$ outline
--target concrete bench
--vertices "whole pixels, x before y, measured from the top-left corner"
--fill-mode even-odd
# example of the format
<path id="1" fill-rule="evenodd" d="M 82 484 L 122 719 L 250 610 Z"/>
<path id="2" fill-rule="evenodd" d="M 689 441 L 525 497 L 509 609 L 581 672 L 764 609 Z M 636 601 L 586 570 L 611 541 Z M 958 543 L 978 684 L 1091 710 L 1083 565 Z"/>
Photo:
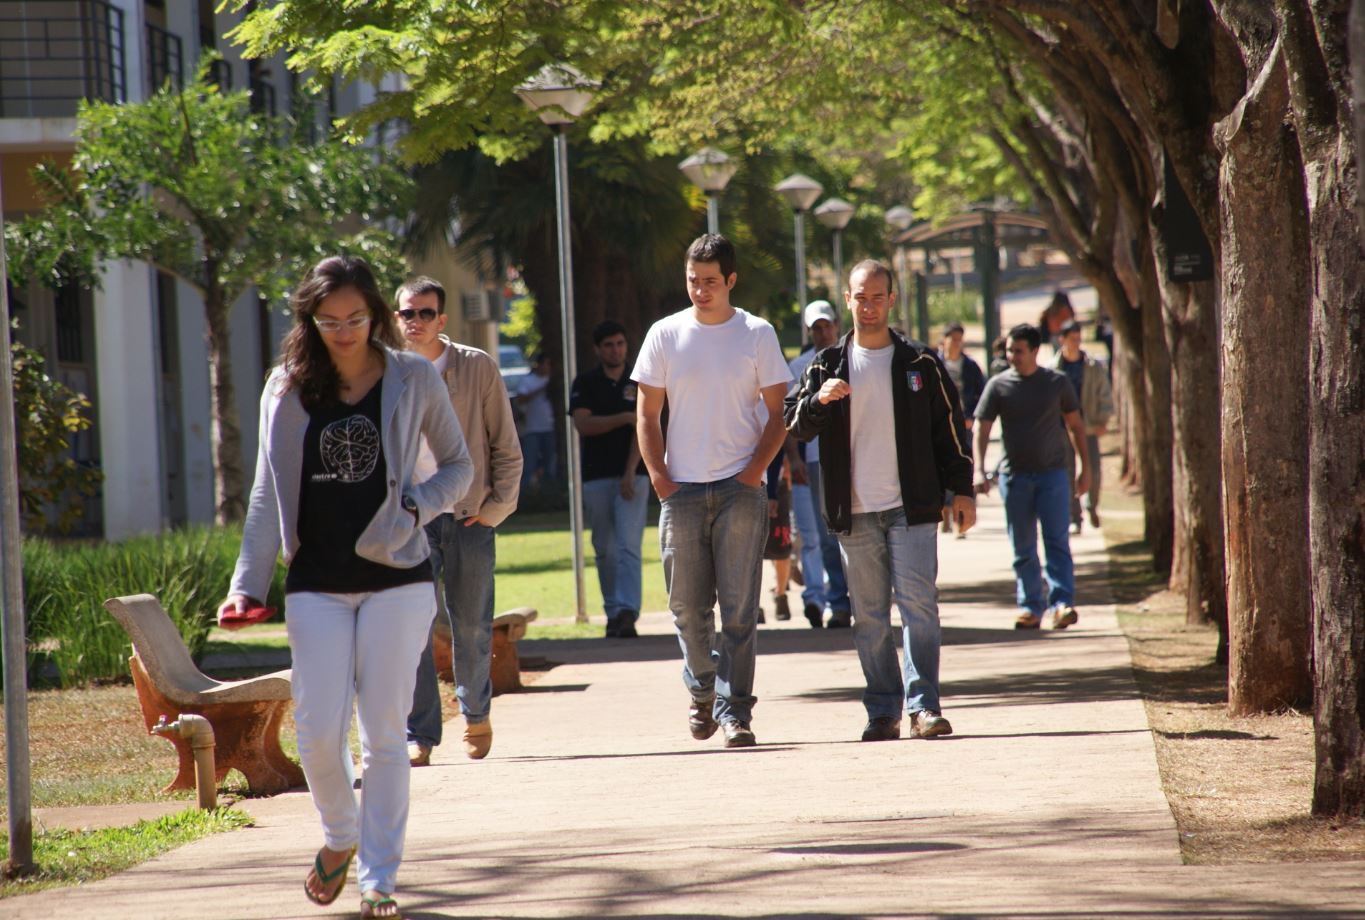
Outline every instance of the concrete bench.
<path id="1" fill-rule="evenodd" d="M 240 681 L 219 682 L 199 671 L 173 622 L 154 596 L 145 594 L 108 599 L 104 606 L 126 630 L 133 645 L 130 668 L 146 725 L 149 732 L 161 716 L 174 721 L 182 712 L 203 715 L 213 726 L 215 737 L 215 781 L 221 783 L 229 769 L 238 769 L 245 777 L 252 794 L 271 795 L 305 784 L 301 768 L 280 750 L 279 732 L 291 702 L 290 671 L 286 670 Z M 179 756 L 179 771 L 164 791 L 195 788 L 193 755 L 188 741 L 170 736 Z"/>
<path id="2" fill-rule="evenodd" d="M 539 616 L 534 608 L 520 607 L 496 616 L 493 621 L 491 679 L 494 696 L 522 688 L 517 642 L 525 636 L 527 625 Z M 440 679 L 453 683 L 451 636 L 448 619 L 443 615 L 437 615 L 434 627 L 433 659 Z"/>

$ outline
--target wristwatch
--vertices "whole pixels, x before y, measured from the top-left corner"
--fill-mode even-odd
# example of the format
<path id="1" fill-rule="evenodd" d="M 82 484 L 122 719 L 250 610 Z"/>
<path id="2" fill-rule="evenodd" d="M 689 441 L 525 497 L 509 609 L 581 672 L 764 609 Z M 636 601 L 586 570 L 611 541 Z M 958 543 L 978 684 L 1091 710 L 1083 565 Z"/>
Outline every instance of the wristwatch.
<path id="1" fill-rule="evenodd" d="M 403 509 L 411 513 L 416 521 L 420 520 L 418 505 L 413 497 L 405 494 L 401 499 L 401 505 Z"/>

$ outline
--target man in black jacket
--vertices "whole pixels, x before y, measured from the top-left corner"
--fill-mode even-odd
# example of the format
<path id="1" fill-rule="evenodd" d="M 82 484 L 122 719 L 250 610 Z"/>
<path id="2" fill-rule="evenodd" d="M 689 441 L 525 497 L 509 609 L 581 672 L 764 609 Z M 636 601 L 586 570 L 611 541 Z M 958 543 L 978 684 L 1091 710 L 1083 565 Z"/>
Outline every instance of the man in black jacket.
<path id="1" fill-rule="evenodd" d="M 943 364 L 927 345 L 907 340 L 888 329 L 893 274 L 884 264 L 869 259 L 852 268 L 846 299 L 855 327 L 841 342 L 820 352 L 805 373 L 798 389 L 785 399 L 784 419 L 790 432 L 800 440 L 818 436 L 827 523 L 838 535 L 854 616 L 854 638 L 867 684 L 863 699 L 869 719 L 861 737 L 864 742 L 899 739 L 902 704 L 911 717 L 912 736 L 928 738 L 952 733 L 952 726 L 941 714 L 938 674 L 941 640 L 937 603 L 937 529 L 945 490 L 954 493 L 952 513 L 962 533 L 975 524 L 973 469 L 959 396 Z M 895 638 L 889 619 L 893 594 L 901 615 L 905 647 L 903 672 L 898 666 Z"/>

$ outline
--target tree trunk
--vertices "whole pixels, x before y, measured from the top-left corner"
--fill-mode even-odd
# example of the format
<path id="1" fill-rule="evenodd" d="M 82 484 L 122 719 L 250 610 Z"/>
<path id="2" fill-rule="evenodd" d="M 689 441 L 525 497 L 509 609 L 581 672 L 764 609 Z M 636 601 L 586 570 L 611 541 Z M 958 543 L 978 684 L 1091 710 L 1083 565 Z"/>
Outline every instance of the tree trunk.
<path id="1" fill-rule="evenodd" d="M 1294 134 L 1286 123 L 1289 105 L 1284 55 L 1275 53 L 1239 106 L 1217 129 L 1222 157 L 1222 459 L 1230 648 L 1228 706 L 1234 716 L 1308 705 L 1312 694 L 1310 654 L 1311 602 L 1307 537 L 1307 401 L 1309 298 L 1307 219 L 1302 167 Z"/>
<path id="2" fill-rule="evenodd" d="M 1174 503 L 1176 510 L 1176 529 L 1171 588 L 1186 596 L 1188 623 L 1215 623 L 1221 632 L 1217 660 L 1226 661 L 1227 649 L 1221 487 L 1217 302 L 1214 282 L 1181 283 L 1168 281 L 1159 267 L 1165 334 L 1171 357 L 1172 425 L 1174 444 Z M 1166 266 L 1166 249 L 1161 210 L 1164 204 L 1155 209 L 1151 228 L 1156 266 Z"/>
<path id="3" fill-rule="evenodd" d="M 1292 112 L 1306 179 L 1312 276 L 1311 385 L 1309 396 L 1309 529 L 1314 612 L 1316 765 L 1312 809 L 1318 815 L 1365 817 L 1365 244 L 1356 207 L 1360 189 L 1345 39 L 1361 27 L 1362 4 L 1356 3 L 1355 29 L 1347 29 L 1347 0 L 1303 5 L 1292 0 L 1276 0 L 1276 12 L 1291 78 L 1290 87 Z"/>
<path id="4" fill-rule="evenodd" d="M 1141 288 L 1139 308 L 1142 325 L 1144 386 L 1149 415 L 1141 446 L 1145 456 L 1144 468 L 1151 472 L 1143 481 L 1144 537 L 1151 551 L 1153 570 L 1159 573 L 1169 573 L 1172 569 L 1175 528 L 1174 471 L 1174 442 L 1170 351 L 1165 338 L 1160 289 L 1155 258 L 1150 242 L 1150 233 L 1144 233 L 1138 250 Z"/>
<path id="5" fill-rule="evenodd" d="M 215 476 L 215 521 L 220 526 L 242 520 L 246 510 L 240 424 L 231 372 L 231 345 L 228 315 L 230 307 L 221 288 L 216 282 L 216 266 L 209 265 L 205 271 L 208 281 L 203 292 L 208 335 L 209 373 L 212 406 L 211 439 Z"/>
<path id="6" fill-rule="evenodd" d="M 1365 816 L 1365 259 L 1354 205 L 1358 182 L 1353 153 L 1344 135 L 1329 159 L 1307 163 L 1314 275 L 1312 364 L 1313 372 L 1310 399 L 1310 544 L 1315 613 L 1317 766 L 1312 809 L 1317 814 Z"/>

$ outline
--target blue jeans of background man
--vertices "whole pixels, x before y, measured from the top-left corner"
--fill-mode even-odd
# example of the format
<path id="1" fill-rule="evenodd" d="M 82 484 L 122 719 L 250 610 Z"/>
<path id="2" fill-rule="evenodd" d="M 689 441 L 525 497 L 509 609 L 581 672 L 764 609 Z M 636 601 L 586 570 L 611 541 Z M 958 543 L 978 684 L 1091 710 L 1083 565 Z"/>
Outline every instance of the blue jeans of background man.
<path id="1" fill-rule="evenodd" d="M 633 497 L 627 501 L 620 493 L 620 479 L 613 477 L 590 480 L 583 484 L 583 495 L 585 522 L 590 529 L 597 573 L 608 624 L 618 623 L 624 610 L 632 623 L 638 616 L 641 606 L 641 543 L 647 515 L 647 504 L 650 488 L 648 476 L 641 474 L 634 477 L 635 488 Z"/>
<path id="2" fill-rule="evenodd" d="M 466 721 L 474 725 L 488 720 L 492 695 L 490 670 L 494 598 L 495 530 L 479 522 L 468 526 L 447 512 L 427 524 L 426 528 L 437 590 L 438 608 L 443 609 L 451 627 L 456 697 Z M 419 662 L 411 712 L 408 719 L 408 739 L 434 748 L 442 739 L 442 716 L 438 681 L 432 653 L 434 639 L 429 639 Z"/>
<path id="3" fill-rule="evenodd" d="M 806 484 L 792 484 L 792 508 L 801 541 L 800 562 L 804 585 L 801 595 L 803 604 L 814 605 L 822 611 L 825 607 L 825 577 L 819 529 L 817 525 L 819 514 L 811 500 L 811 487 Z"/>
<path id="4" fill-rule="evenodd" d="M 660 530 L 661 557 L 670 606 L 684 659 L 683 680 L 694 701 L 704 701 L 715 695 L 713 714 L 718 722 L 750 720 L 755 698 L 752 694 L 756 653 L 756 618 L 761 577 L 761 557 L 768 526 L 766 489 L 747 486 L 733 477 L 709 483 L 682 483 L 676 493 L 661 501 Z M 719 602 L 721 638 L 716 646 L 714 606 Z"/>
<path id="5" fill-rule="evenodd" d="M 521 486 L 524 491 L 535 478 L 535 474 L 540 471 L 540 482 L 553 481 L 557 475 L 557 447 L 554 431 L 528 432 L 522 434 L 521 441 L 523 464 Z"/>
<path id="6" fill-rule="evenodd" d="M 825 588 L 824 607 L 832 612 L 846 612 L 850 610 L 849 595 L 838 539 L 828 530 L 824 515 L 823 486 L 821 478 L 821 466 L 819 461 L 807 464 L 811 501 L 814 508 L 825 577 Z"/>
<path id="7" fill-rule="evenodd" d="M 1086 434 L 1086 442 L 1091 472 L 1089 489 L 1086 495 L 1085 508 L 1097 511 L 1100 500 L 1100 492 L 1102 485 L 1101 451 L 1098 435 Z M 1073 491 L 1070 510 L 1072 524 L 1079 524 L 1082 519 L 1082 504 L 1079 496 Z M 1069 452 L 1070 460 L 1069 477 L 1074 489 L 1076 474 L 1076 458 L 1074 449 Z"/>
<path id="8" fill-rule="evenodd" d="M 902 507 L 886 511 L 852 514 L 850 534 L 839 536 L 852 604 L 854 641 L 866 681 L 863 700 L 869 719 L 881 717 L 899 718 L 903 705 L 906 712 L 940 711 L 939 674 L 941 639 L 937 597 L 937 522 L 908 525 Z M 891 627 L 890 612 L 893 601 L 900 615 L 904 653 L 903 666 L 898 663 L 895 635 Z"/>
<path id="9" fill-rule="evenodd" d="M 1002 473 L 999 479 L 999 489 L 1005 508 L 1008 535 L 1013 549 L 1017 605 L 1037 617 L 1058 604 L 1070 605 L 1074 603 L 1074 569 L 1069 544 L 1069 507 L 1072 487 L 1068 469 L 1064 467 L 1041 473 Z M 1047 589 L 1046 595 L 1036 546 L 1040 525 L 1046 559 Z"/>

